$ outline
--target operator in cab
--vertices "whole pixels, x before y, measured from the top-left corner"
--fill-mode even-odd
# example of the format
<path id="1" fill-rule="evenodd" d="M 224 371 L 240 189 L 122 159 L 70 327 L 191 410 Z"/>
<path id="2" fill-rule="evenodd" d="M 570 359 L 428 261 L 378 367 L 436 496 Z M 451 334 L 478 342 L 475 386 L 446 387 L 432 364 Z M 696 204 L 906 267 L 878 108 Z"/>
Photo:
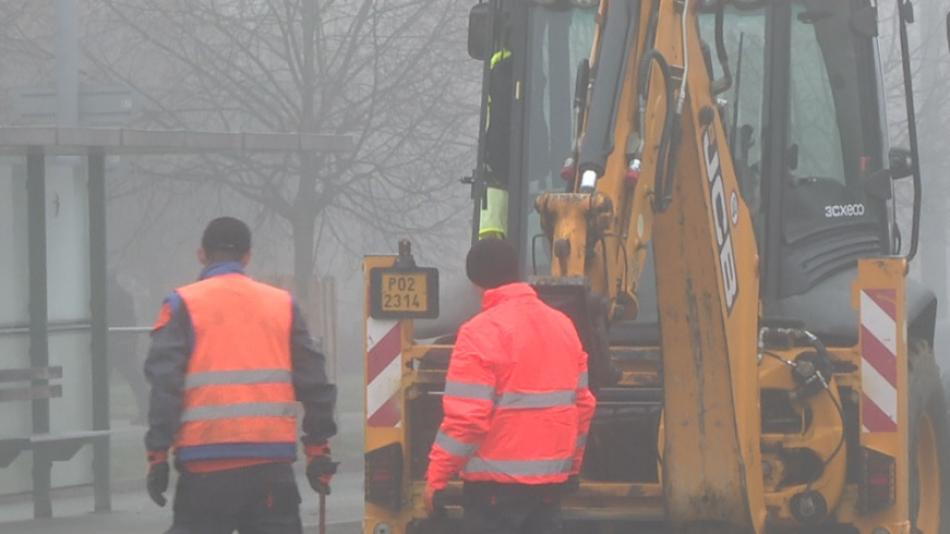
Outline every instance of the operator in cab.
<path id="1" fill-rule="evenodd" d="M 509 194 L 508 189 L 508 174 L 510 170 L 510 146 L 511 140 L 509 119 L 511 115 L 515 84 L 512 52 L 506 47 L 500 47 L 491 57 L 489 63 L 489 90 L 485 129 L 485 161 L 486 181 L 483 201 L 479 216 L 479 239 L 498 238 L 504 239 L 507 235 Z"/>
<path id="2" fill-rule="evenodd" d="M 333 413 L 337 390 L 326 378 L 324 356 L 316 349 L 300 311 L 289 293 L 253 280 L 243 272 L 250 259 L 251 233 L 244 221 L 223 216 L 210 222 L 203 234 L 197 257 L 204 267 L 197 282 L 176 289 L 164 302 L 154 329 L 144 372 L 151 386 L 148 429 L 145 439 L 149 467 L 146 486 L 154 503 L 164 507 L 169 475 L 168 454 L 173 449 L 179 475 L 175 496 L 173 524 L 168 534 L 200 534 L 235 531 L 274 534 L 301 534 L 302 528 L 299 510 L 300 499 L 291 465 L 296 457 L 298 400 L 303 405 L 303 446 L 308 459 L 307 476 L 315 492 L 328 495 L 336 464 L 331 460 L 328 439 L 337 433 Z"/>
<path id="3" fill-rule="evenodd" d="M 463 481 L 464 534 L 551 534 L 561 531 L 560 496 L 572 484 L 581 471 L 587 436 L 596 401 L 588 387 L 587 357 L 573 323 L 567 316 L 543 303 L 530 285 L 518 281 L 518 263 L 516 251 L 507 240 L 485 239 L 478 241 L 467 254 L 466 267 L 468 278 L 483 291 L 483 310 L 460 328 L 448 368 L 443 401 L 444 418 L 429 455 L 425 500 L 430 515 L 439 502 L 437 495 L 457 473 Z"/>

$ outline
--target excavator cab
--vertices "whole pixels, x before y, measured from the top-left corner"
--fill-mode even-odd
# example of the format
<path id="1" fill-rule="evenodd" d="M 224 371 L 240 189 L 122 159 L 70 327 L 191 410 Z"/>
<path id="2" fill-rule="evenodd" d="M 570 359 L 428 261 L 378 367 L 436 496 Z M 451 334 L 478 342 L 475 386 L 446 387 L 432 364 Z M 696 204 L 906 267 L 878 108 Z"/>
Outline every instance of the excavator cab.
<path id="1" fill-rule="evenodd" d="M 752 216 L 761 263 L 761 292 L 767 316 L 792 318 L 803 322 L 810 331 L 836 341 L 856 340 L 855 318 L 848 310 L 815 305 L 830 292 L 849 293 L 848 271 L 853 271 L 859 258 L 900 253 L 902 238 L 894 217 L 893 180 L 909 177 L 915 164 L 911 151 L 888 147 L 882 98 L 883 86 L 875 39 L 878 33 L 876 7 L 871 1 L 802 0 L 727 6 L 719 13 L 700 14 L 700 34 L 710 50 L 717 50 L 705 58 L 716 80 L 728 73 L 732 86 L 718 94 L 741 197 Z"/>
<path id="2" fill-rule="evenodd" d="M 779 316 L 784 314 L 783 299 L 809 293 L 839 272 L 853 266 L 857 258 L 889 254 L 900 249 L 900 235 L 893 221 L 892 159 L 899 163 L 898 178 L 903 178 L 910 163 L 894 149 L 894 158 L 888 157 L 885 122 L 881 100 L 882 84 L 874 39 L 877 35 L 876 14 L 870 2 L 804 0 L 777 6 L 745 10 L 726 8 L 723 40 L 735 79 L 731 89 L 718 96 L 727 100 L 728 135 L 743 198 L 751 211 L 765 264 L 762 292 Z M 715 42 L 715 28 L 708 28 L 709 42 Z M 824 318 L 815 317 L 810 326 L 817 328 Z"/>
<path id="3" fill-rule="evenodd" d="M 494 0 L 475 5 L 470 20 L 469 53 L 484 63 L 483 94 L 477 165 L 473 176 L 474 224 L 473 236 L 477 238 L 484 228 L 496 225 L 486 219 L 491 189 L 500 188 L 506 192 L 504 208 L 507 223 L 502 234 L 517 245 L 522 254 L 522 263 L 529 272 L 547 273 L 547 255 L 536 236 L 541 233 L 539 217 L 533 208 L 533 200 L 540 192 L 565 188 L 561 173 L 565 158 L 571 152 L 576 124 L 574 120 L 575 74 L 578 64 L 590 55 L 595 29 L 596 3 L 590 0 L 551 0 L 547 1 Z M 532 253 L 532 238 L 537 246 Z"/>

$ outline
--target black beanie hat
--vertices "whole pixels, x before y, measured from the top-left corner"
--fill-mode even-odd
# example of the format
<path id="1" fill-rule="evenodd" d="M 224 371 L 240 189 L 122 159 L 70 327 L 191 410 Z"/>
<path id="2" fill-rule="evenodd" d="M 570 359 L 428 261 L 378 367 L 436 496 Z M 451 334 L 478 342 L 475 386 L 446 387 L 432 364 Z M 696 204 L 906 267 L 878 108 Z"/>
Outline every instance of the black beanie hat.
<path id="1" fill-rule="evenodd" d="M 491 289 L 518 281 L 518 260 L 516 250 L 508 240 L 487 238 L 479 241 L 470 249 L 466 259 L 466 272 L 469 279 L 476 285 L 484 289 Z"/>
<path id="2" fill-rule="evenodd" d="M 232 251 L 239 255 L 243 255 L 249 251 L 251 246 L 251 232 L 247 225 L 241 220 L 231 217 L 221 217 L 213 220 L 207 225 L 202 237 L 201 246 L 206 252 L 219 251 Z"/>

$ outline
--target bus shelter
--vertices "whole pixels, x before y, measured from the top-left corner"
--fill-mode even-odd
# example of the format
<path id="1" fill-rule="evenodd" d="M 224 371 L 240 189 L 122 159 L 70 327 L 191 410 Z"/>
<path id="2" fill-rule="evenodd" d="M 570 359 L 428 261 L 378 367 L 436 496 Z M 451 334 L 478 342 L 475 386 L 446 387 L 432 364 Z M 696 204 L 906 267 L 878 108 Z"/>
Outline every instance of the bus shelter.
<path id="1" fill-rule="evenodd" d="M 109 374 L 107 303 L 106 157 L 113 155 L 158 155 L 283 153 L 344 153 L 354 150 L 350 136 L 303 133 L 232 133 L 89 128 L 37 127 L 0 127 L 0 153 L 25 159 L 25 202 L 19 203 L 9 194 L 6 208 L 0 201 L 0 211 L 24 211 L 25 233 L 11 223 L 7 229 L 11 240 L 26 238 L 26 262 L 7 249 L 8 263 L 0 262 L 0 296 L 7 292 L 25 303 L 20 313 L 0 314 L 0 413 L 8 423 L 0 431 L 0 478 L 9 467 L 30 473 L 34 517 L 52 517 L 53 464 L 69 462 L 84 447 L 91 447 L 91 472 L 95 511 L 111 510 L 109 455 L 110 451 Z M 82 265 L 63 260 L 55 247 L 51 249 L 48 231 L 52 211 L 60 211 L 62 199 L 47 194 L 49 156 L 73 156 L 86 170 L 85 192 L 72 198 L 85 198 L 85 217 L 78 217 L 87 227 L 68 229 L 85 235 L 79 240 L 85 247 Z M 66 319 L 50 316 L 50 284 L 79 273 L 88 290 L 75 299 L 74 312 Z M 64 362 L 50 346 L 51 336 L 67 336 L 66 343 L 83 346 L 84 356 Z M 0 218 L 0 234 L 6 223 Z M 23 265 L 5 272 L 12 264 Z"/>

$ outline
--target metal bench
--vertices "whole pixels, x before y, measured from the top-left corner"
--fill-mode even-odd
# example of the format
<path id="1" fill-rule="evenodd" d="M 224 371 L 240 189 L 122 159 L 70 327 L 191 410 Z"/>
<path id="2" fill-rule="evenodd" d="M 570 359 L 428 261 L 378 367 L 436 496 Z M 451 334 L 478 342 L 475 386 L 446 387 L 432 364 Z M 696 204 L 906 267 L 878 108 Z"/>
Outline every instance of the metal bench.
<path id="1" fill-rule="evenodd" d="M 33 466 L 34 476 L 37 472 L 50 470 L 53 462 L 61 462 L 71 460 L 83 446 L 105 438 L 110 434 L 108 430 L 100 431 L 93 430 L 59 433 L 35 433 L 26 437 L 0 438 L 0 468 L 8 467 L 25 451 L 33 451 Z M 0 369 L 0 402 L 23 401 L 39 401 L 48 403 L 50 399 L 62 397 L 62 385 L 51 382 L 62 379 L 62 367 L 57 366 L 17 369 Z M 44 511 L 51 508 L 49 483 L 37 488 L 34 483 L 33 496 L 38 511 L 37 516 L 47 515 Z M 47 475 L 44 480 L 49 480 Z"/>

